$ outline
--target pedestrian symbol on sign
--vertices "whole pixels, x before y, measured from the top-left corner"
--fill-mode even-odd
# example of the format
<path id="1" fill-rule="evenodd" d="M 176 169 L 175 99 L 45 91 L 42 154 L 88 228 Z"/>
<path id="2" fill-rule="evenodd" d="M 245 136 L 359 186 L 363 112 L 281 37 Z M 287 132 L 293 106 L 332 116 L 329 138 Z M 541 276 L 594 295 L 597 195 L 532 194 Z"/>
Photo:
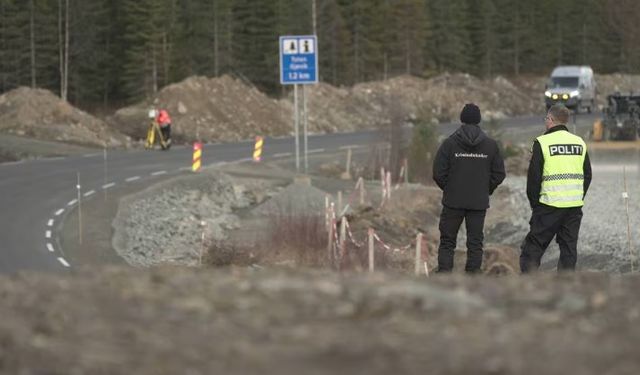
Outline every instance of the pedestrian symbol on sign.
<path id="1" fill-rule="evenodd" d="M 285 39 L 283 42 L 284 50 L 284 54 L 297 54 L 298 52 L 298 40 L 294 39 Z"/>

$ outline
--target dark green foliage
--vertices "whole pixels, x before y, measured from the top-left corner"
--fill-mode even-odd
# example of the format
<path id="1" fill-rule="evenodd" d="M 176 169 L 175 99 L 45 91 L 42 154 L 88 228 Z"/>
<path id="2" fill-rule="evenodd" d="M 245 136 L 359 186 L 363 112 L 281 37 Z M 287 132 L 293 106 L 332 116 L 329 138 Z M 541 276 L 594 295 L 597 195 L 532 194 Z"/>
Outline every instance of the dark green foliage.
<path id="1" fill-rule="evenodd" d="M 530 1 L 508 0 L 316 0 L 321 79 L 335 85 L 346 85 L 404 74 L 428 76 L 442 72 L 466 72 L 480 76 L 532 74 L 547 74 L 556 64 L 589 64 L 599 73 L 623 72 L 640 73 L 639 2 L 631 0 L 544 0 Z M 279 35 L 312 34 L 312 0 L 69 0 L 69 101 L 86 108 L 111 107 L 150 96 L 163 87 L 192 75 L 214 76 L 232 74 L 247 80 L 271 94 L 281 93 L 278 71 L 278 39 Z M 60 92 L 60 35 L 58 13 L 67 0 L 0 0 L 0 92 L 31 84 Z"/>

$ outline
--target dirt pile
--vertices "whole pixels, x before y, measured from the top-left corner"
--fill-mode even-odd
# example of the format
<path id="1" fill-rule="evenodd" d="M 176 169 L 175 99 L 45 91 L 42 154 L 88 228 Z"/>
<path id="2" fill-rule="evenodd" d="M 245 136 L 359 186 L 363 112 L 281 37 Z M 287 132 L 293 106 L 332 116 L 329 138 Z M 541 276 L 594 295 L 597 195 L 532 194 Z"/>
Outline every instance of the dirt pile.
<path id="1" fill-rule="evenodd" d="M 484 119 L 509 117 L 543 112 L 544 77 L 522 76 L 509 80 L 500 76 L 490 79 L 482 79 L 466 74 L 443 74 L 427 80 L 411 76 L 400 76 L 388 80 L 364 83 L 351 87 L 337 88 L 325 83 L 307 87 L 309 115 L 309 130 L 313 133 L 343 132 L 374 128 L 388 123 L 398 116 L 408 119 L 426 116 L 442 122 L 457 122 L 460 110 L 466 102 L 475 102 L 482 108 Z M 154 107 L 167 108 L 173 117 L 175 140 L 232 141 L 251 138 L 256 135 L 278 136 L 291 134 L 293 118 L 293 93 L 280 100 L 271 99 L 253 87 L 238 79 L 227 76 L 212 78 L 194 76 L 164 88 L 154 98 L 117 111 L 108 121 L 122 132 L 137 139 L 144 139 L 149 121 L 147 112 Z M 624 91 L 636 86 L 640 78 L 626 75 L 597 76 L 601 93 L 614 91 L 615 86 Z"/>
<path id="2" fill-rule="evenodd" d="M 607 96 L 617 91 L 623 93 L 628 93 L 633 92 L 637 94 L 640 93 L 640 75 L 618 74 L 596 74 L 595 77 L 597 88 L 597 104 L 601 107 L 605 105 Z M 545 90 L 545 85 L 548 81 L 548 77 L 531 76 L 514 77 L 511 81 L 525 94 L 541 103 L 543 102 L 543 94 Z"/>
<path id="3" fill-rule="evenodd" d="M 352 88 L 338 88 L 321 82 L 317 85 L 308 87 L 309 128 L 311 132 L 320 133 L 343 132 L 375 127 L 381 120 L 382 107 L 366 98 L 355 96 Z M 289 113 L 293 113 L 293 97 L 280 101 Z"/>
<path id="4" fill-rule="evenodd" d="M 56 141 L 80 145 L 117 147 L 126 144 L 125 137 L 113 131 L 102 121 L 72 106 L 47 90 L 22 87 L 8 92 L 0 96 L 0 132 L 26 137 L 49 141 Z"/>
<path id="5" fill-rule="evenodd" d="M 433 277 L 428 280 L 379 274 L 373 276 L 292 270 L 222 270 L 194 272 L 188 269 L 158 269 L 150 271 L 127 269 L 93 269 L 66 274 L 28 275 L 0 278 L 0 311 L 0 372 L 8 374 L 239 374 L 315 374 L 338 373 L 377 375 L 382 374 L 442 374 L 635 374 L 640 366 L 636 343 L 640 340 L 640 301 L 632 297 L 640 286 L 639 277 L 618 277 L 599 274 L 545 275 L 534 277 Z"/>
<path id="6" fill-rule="evenodd" d="M 617 92 L 624 94 L 634 93 L 636 95 L 640 95 L 640 75 L 610 74 L 612 75 L 596 75 L 597 88 L 599 96 L 597 101 L 601 105 L 605 105 L 607 96 Z"/>
<path id="7" fill-rule="evenodd" d="M 503 77 L 497 77 L 493 79 L 483 80 L 467 74 L 445 74 L 426 80 L 410 76 L 401 76 L 385 81 L 367 83 L 356 85 L 353 89 L 354 96 L 369 103 L 374 103 L 375 108 L 384 109 L 390 98 L 401 105 L 409 117 L 415 117 L 425 111 L 441 122 L 458 121 L 460 109 L 467 103 L 473 102 L 479 105 L 485 118 L 497 118 L 534 113 L 538 111 L 540 105 L 536 100 L 525 94 Z"/>
<path id="8" fill-rule="evenodd" d="M 290 112 L 283 108 L 278 101 L 269 98 L 254 87 L 229 76 L 210 78 L 195 76 L 164 88 L 152 99 L 117 111 L 108 121 L 120 131 L 137 139 L 144 139 L 149 124 L 148 111 L 154 107 L 167 108 L 172 118 L 172 133 L 176 141 L 192 141 L 198 139 L 205 141 L 234 141 L 251 138 L 257 135 L 287 135 L 292 130 Z"/>

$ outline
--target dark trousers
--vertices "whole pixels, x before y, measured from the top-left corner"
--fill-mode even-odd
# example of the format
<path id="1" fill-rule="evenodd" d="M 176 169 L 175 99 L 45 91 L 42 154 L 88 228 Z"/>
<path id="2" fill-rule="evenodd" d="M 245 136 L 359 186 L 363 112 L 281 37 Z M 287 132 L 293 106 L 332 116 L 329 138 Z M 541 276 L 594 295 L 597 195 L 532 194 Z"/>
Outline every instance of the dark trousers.
<path id="1" fill-rule="evenodd" d="M 438 272 L 449 272 L 453 270 L 454 262 L 454 253 L 456 246 L 458 232 L 463 220 L 465 221 L 467 233 L 467 259 L 465 271 L 471 273 L 475 273 L 480 271 L 482 265 L 483 253 L 483 243 L 484 237 L 483 230 L 486 210 L 476 210 L 456 209 L 443 206 L 439 224 L 440 236 L 440 243 L 438 253 Z"/>
<path id="2" fill-rule="evenodd" d="M 522 244 L 520 260 L 521 271 L 524 273 L 538 269 L 544 254 L 551 241 L 555 237 L 560 249 L 560 256 L 558 264 L 558 270 L 574 270 L 577 260 L 577 245 L 580 226 L 583 214 L 581 207 L 573 208 L 557 208 L 544 205 L 534 206 L 530 223 L 530 230 Z"/>
<path id="3" fill-rule="evenodd" d="M 162 135 L 162 136 L 164 140 L 167 144 L 170 143 L 171 139 L 171 124 L 167 124 L 169 125 L 161 126 L 160 128 Z"/>

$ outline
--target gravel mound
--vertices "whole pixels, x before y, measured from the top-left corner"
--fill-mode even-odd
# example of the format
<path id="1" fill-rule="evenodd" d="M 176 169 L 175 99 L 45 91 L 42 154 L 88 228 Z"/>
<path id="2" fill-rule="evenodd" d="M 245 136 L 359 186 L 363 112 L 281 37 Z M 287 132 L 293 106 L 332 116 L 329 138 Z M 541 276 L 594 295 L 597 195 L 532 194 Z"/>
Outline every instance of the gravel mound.
<path id="1" fill-rule="evenodd" d="M 15 135 L 50 141 L 56 141 L 80 145 L 95 146 L 102 146 L 106 145 L 110 147 L 121 146 L 125 143 L 125 137 L 113 131 L 102 121 L 72 106 L 47 90 L 21 87 L 0 95 L 0 132 Z"/>
<path id="2" fill-rule="evenodd" d="M 640 301 L 633 297 L 640 286 L 640 278 L 597 274 L 545 275 L 534 277 L 469 277 L 453 276 L 425 278 L 283 270 L 250 271 L 241 269 L 204 271 L 174 268 L 145 271 L 126 269 L 87 270 L 63 274 L 33 274 L 0 278 L 0 311 L 0 372 L 8 374 L 283 374 L 479 374 L 604 374 L 618 375 L 635 374 L 640 366 L 636 343 L 640 340 Z"/>
<path id="3" fill-rule="evenodd" d="M 578 261 L 577 265 L 578 269 L 616 273 L 628 273 L 631 269 L 631 256 L 628 249 L 627 232 L 627 219 L 625 205 L 622 196 L 623 187 L 622 164 L 626 161 L 628 166 L 627 175 L 630 199 L 629 204 L 632 249 L 636 263 L 635 268 L 638 269 L 637 258 L 640 245 L 637 240 L 640 236 L 640 188 L 636 182 L 640 176 L 637 165 L 631 164 L 630 155 L 609 156 L 612 160 L 602 155 L 594 154 L 592 158 L 594 178 L 586 198 L 578 248 Z M 513 212 L 509 222 L 501 222 L 487 232 L 487 239 L 501 239 L 501 243 L 519 248 L 529 229 L 528 222 L 532 214 L 526 196 L 526 177 L 513 177 L 506 178 L 504 185 L 513 193 L 509 197 Z M 543 258 L 542 270 L 555 270 L 559 256 L 559 247 L 553 240 Z M 608 164 L 607 160 L 615 163 Z"/>
<path id="4" fill-rule="evenodd" d="M 191 141 L 199 139 L 205 141 L 235 141 L 251 138 L 257 135 L 287 135 L 292 129 L 291 112 L 282 107 L 278 101 L 271 99 L 252 86 L 229 76 L 224 76 L 217 78 L 209 78 L 198 76 L 193 76 L 181 82 L 164 87 L 154 98 L 117 111 L 108 121 L 124 133 L 138 139 L 144 138 L 149 124 L 148 112 L 151 107 L 167 108 L 173 120 L 172 133 L 177 140 Z"/>
<path id="5" fill-rule="evenodd" d="M 201 236 L 204 231 L 207 244 L 225 239 L 228 231 L 237 228 L 240 219 L 233 213 L 235 209 L 246 207 L 253 202 L 243 185 L 234 184 L 229 177 L 219 172 L 208 171 L 195 176 L 178 177 L 153 186 L 141 192 L 123 199 L 120 204 L 118 213 L 113 223 L 114 230 L 113 245 L 117 252 L 131 265 L 145 267 L 163 264 L 175 264 L 193 266 L 198 264 L 202 247 Z"/>
<path id="6" fill-rule="evenodd" d="M 327 193 L 315 187 L 301 183 L 293 183 L 282 190 L 264 203 L 252 210 L 252 214 L 258 216 L 324 216 L 324 211 L 325 199 Z"/>

